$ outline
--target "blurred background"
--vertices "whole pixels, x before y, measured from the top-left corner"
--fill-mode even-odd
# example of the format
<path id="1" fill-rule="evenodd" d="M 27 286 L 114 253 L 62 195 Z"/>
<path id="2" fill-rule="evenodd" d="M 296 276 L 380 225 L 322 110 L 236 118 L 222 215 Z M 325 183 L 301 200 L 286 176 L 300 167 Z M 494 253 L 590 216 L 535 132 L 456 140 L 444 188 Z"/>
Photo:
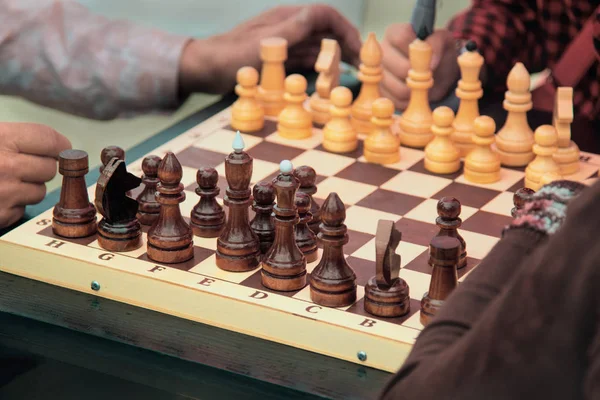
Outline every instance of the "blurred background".
<path id="1" fill-rule="evenodd" d="M 176 122 L 217 100 L 217 96 L 195 95 L 173 114 L 165 115 L 146 115 L 134 118 L 102 122 L 77 117 L 35 105 L 24 100 L 7 96 L 0 96 L 0 120 L 13 122 L 23 121 L 47 124 L 68 137 L 75 148 L 85 149 L 90 154 L 90 168 L 98 163 L 100 151 L 107 145 L 118 144 L 126 150 L 150 137 Z M 203 1 L 199 0 L 77 0 L 91 10 L 111 18 L 128 19 L 138 23 L 176 33 L 200 37 L 209 36 L 227 31 L 239 23 L 269 8 L 283 4 L 304 4 L 318 1 L 284 0 L 255 0 L 243 2 L 239 9 L 240 0 Z M 325 0 L 317 2 L 333 5 L 360 29 L 364 38 L 368 32 L 375 32 L 380 41 L 387 26 L 392 23 L 409 22 L 415 0 Z M 444 26 L 451 17 L 469 4 L 470 0 L 438 0 L 437 27 Z M 48 191 L 60 187 L 59 175 L 48 186 Z"/>

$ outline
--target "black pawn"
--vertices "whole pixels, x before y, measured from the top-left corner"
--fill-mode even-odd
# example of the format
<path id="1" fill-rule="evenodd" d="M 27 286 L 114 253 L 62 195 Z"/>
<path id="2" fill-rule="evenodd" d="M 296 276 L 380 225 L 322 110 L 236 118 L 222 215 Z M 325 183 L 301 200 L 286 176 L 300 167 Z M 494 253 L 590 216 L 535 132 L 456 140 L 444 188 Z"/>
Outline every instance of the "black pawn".
<path id="1" fill-rule="evenodd" d="M 462 236 L 458 233 L 458 229 L 462 225 L 462 221 L 459 216 L 461 212 L 461 204 L 455 197 L 444 197 L 438 201 L 437 208 L 438 216 L 436 220 L 436 223 L 440 230 L 436 236 L 450 236 L 458 239 L 461 244 L 461 252 L 458 267 L 458 269 L 464 268 L 467 263 L 467 257 L 466 244 Z"/>
<path id="2" fill-rule="evenodd" d="M 313 219 L 308 224 L 309 228 L 316 234 L 318 234 L 321 221 L 321 209 L 317 202 L 315 202 L 312 196 L 317 192 L 316 179 L 317 175 L 315 170 L 309 166 L 301 166 L 295 169 L 294 174 L 300 185 L 298 191 L 309 195 L 311 202 L 310 212 Z"/>
<path id="3" fill-rule="evenodd" d="M 160 212 L 160 205 L 156 199 L 157 185 L 159 183 L 158 174 L 158 167 L 162 161 L 161 158 L 155 155 L 152 155 L 145 157 L 142 163 L 142 172 L 143 170 L 142 183 L 145 186 L 141 193 L 136 197 L 139 205 L 137 216 L 138 221 L 143 225 L 150 226 L 157 220 Z"/>
<path id="4" fill-rule="evenodd" d="M 198 202 L 191 211 L 191 220 L 190 225 L 195 235 L 200 237 L 213 238 L 219 236 L 225 223 L 225 213 L 222 206 L 217 202 L 216 198 L 221 191 L 217 185 L 219 176 L 216 170 L 211 167 L 202 167 L 197 170 L 196 179 L 198 186 L 195 191 L 200 197 Z"/>
<path id="5" fill-rule="evenodd" d="M 265 255 L 271 247 L 273 243 L 275 235 L 275 228 L 272 217 L 273 208 L 275 204 L 275 192 L 271 182 L 263 181 L 254 185 L 253 190 L 253 196 L 254 200 L 252 208 L 255 213 L 254 217 L 250 223 L 251 228 L 259 238 L 261 254 Z"/>
<path id="6" fill-rule="evenodd" d="M 125 160 L 125 153 L 123 149 L 117 146 L 108 146 L 101 151 L 100 159 L 102 164 L 99 169 L 99 172 L 102 173 L 106 165 L 116 156 L 119 160 Z"/>
<path id="7" fill-rule="evenodd" d="M 516 217 L 518 210 L 522 209 L 527 201 L 535 192 L 529 188 L 524 187 L 517 190 L 513 196 L 513 201 L 514 207 L 511 211 L 511 215 L 514 219 Z"/>
<path id="8" fill-rule="evenodd" d="M 312 216 L 310 212 L 311 201 L 310 196 L 302 192 L 297 192 L 295 198 L 296 206 L 298 211 L 299 221 L 296 227 L 296 231 L 295 236 L 297 245 L 305 256 L 308 264 L 317 260 L 318 256 L 317 247 L 317 238 L 314 232 L 310 229 L 308 225 L 312 220 Z"/>

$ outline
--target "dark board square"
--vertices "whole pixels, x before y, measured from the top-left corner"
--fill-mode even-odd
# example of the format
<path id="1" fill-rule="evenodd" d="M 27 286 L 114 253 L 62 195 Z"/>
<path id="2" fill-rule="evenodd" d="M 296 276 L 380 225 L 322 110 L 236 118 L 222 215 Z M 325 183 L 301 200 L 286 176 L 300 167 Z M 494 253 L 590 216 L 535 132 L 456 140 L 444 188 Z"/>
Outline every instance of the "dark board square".
<path id="1" fill-rule="evenodd" d="M 265 118 L 264 124 L 264 128 L 259 131 L 255 132 L 241 132 L 241 133 L 258 137 L 265 138 L 270 135 L 274 133 L 277 129 L 277 122 Z M 232 128 L 230 124 L 229 124 L 222 128 L 228 130 L 236 132 L 236 130 Z"/>
<path id="2" fill-rule="evenodd" d="M 523 178 L 516 183 L 507 190 L 509 192 L 514 193 L 519 189 L 525 187 L 525 179 Z"/>
<path id="3" fill-rule="evenodd" d="M 184 166 L 196 169 L 203 167 L 215 167 L 225 162 L 226 154 L 211 151 L 190 146 L 177 154 L 175 155 L 183 167 Z"/>
<path id="4" fill-rule="evenodd" d="M 364 143 L 362 140 L 358 140 L 358 144 L 356 149 L 350 152 L 342 153 L 334 153 L 344 156 L 358 159 L 359 158 L 363 156 L 364 150 Z M 324 148 L 322 144 L 315 148 L 317 150 L 325 152 L 330 152 Z"/>
<path id="5" fill-rule="evenodd" d="M 395 214 L 398 215 L 404 215 L 416 207 L 423 202 L 422 198 L 400 193 L 390 191 L 379 188 L 356 204 L 356 205 L 368 208 Z"/>
<path id="6" fill-rule="evenodd" d="M 496 214 L 478 210 L 475 214 L 462 223 L 461 229 L 482 234 L 499 238 L 501 237 L 503 229 L 512 222 L 512 218 L 508 216 Z"/>
<path id="7" fill-rule="evenodd" d="M 439 231 L 439 229 L 435 223 L 426 223 L 408 218 L 402 218 L 395 224 L 397 229 L 402 233 L 402 241 L 428 247 L 431 240 Z"/>
<path id="8" fill-rule="evenodd" d="M 480 208 L 498 196 L 499 192 L 498 191 L 460 183 L 456 182 L 453 182 L 439 192 L 432 196 L 433 199 L 440 199 L 445 196 L 456 197 L 462 205 L 476 208 Z"/>
<path id="9" fill-rule="evenodd" d="M 424 166 L 424 160 L 422 159 L 417 163 L 409 168 L 410 171 L 421 173 L 429 175 L 441 177 L 449 179 L 455 179 L 459 177 L 463 172 L 463 162 L 461 161 L 460 167 L 458 171 L 452 174 L 439 174 L 428 171 Z"/>
<path id="10" fill-rule="evenodd" d="M 348 230 L 349 241 L 344 247 L 344 254 L 351 254 L 353 253 L 363 246 L 372 239 L 374 238 L 374 235 L 369 234 L 351 230 Z"/>
<path id="11" fill-rule="evenodd" d="M 371 163 L 365 163 L 357 161 L 335 175 L 335 176 L 340 178 L 359 182 L 372 185 L 379 186 L 383 184 L 399 173 L 400 171 L 387 168 L 382 165 Z"/>
<path id="12" fill-rule="evenodd" d="M 430 275 L 432 271 L 432 267 L 428 264 L 429 260 L 429 251 L 426 250 L 402 268 L 411 270 L 416 271 Z M 473 258 L 468 256 L 468 243 L 467 245 L 467 262 L 466 266 L 462 268 L 457 270 L 458 279 L 459 279 L 479 264 L 480 260 Z M 420 299 L 423 294 L 412 294 L 411 292 L 412 297 L 416 297 Z M 402 276 L 402 271 L 399 275 Z"/>
<path id="13" fill-rule="evenodd" d="M 261 276 L 261 268 L 259 267 L 254 274 L 253 274 L 240 283 L 240 285 L 262 291 L 263 292 L 281 295 L 284 296 L 291 297 L 298 293 L 300 290 L 285 292 L 272 290 L 262 285 Z M 309 274 L 307 274 L 306 281 L 308 286 L 309 278 Z"/>
<path id="14" fill-rule="evenodd" d="M 304 150 L 275 143 L 266 141 L 264 141 L 248 150 L 248 154 L 252 157 L 256 159 L 267 161 L 279 164 L 281 160 L 292 160 L 304 152 Z"/>
<path id="15" fill-rule="evenodd" d="M 149 259 L 146 252 L 137 258 L 154 264 L 185 271 L 188 271 L 208 258 L 215 252 L 205 248 L 194 246 L 194 256 L 192 259 L 182 263 L 169 264 L 165 264 L 159 263 Z"/>
<path id="16" fill-rule="evenodd" d="M 386 318 L 372 315 L 365 311 L 364 306 L 364 298 L 362 298 L 350 307 L 346 311 L 354 314 L 363 316 L 368 319 L 373 320 L 379 320 L 400 325 L 402 324 L 412 316 L 416 313 L 420 311 L 420 299 L 416 300 L 411 297 L 410 300 L 410 308 L 408 313 L 402 317 L 398 317 Z M 419 333 L 415 330 L 415 335 Z"/>
<path id="17" fill-rule="evenodd" d="M 48 224 L 47 227 L 37 233 L 40 235 L 46 236 L 54 240 L 58 240 L 63 242 L 72 243 L 80 245 L 87 246 L 93 242 L 97 239 L 97 233 L 90 236 L 82 238 L 67 238 L 56 235 L 54 233 L 52 230 L 51 221 L 45 220 Z"/>
<path id="18" fill-rule="evenodd" d="M 367 284 L 368 280 L 376 274 L 375 265 L 375 261 L 366 260 L 361 258 L 349 256 L 346 260 L 351 267 L 354 271 L 356 275 L 356 281 L 357 285 L 364 286 Z"/>

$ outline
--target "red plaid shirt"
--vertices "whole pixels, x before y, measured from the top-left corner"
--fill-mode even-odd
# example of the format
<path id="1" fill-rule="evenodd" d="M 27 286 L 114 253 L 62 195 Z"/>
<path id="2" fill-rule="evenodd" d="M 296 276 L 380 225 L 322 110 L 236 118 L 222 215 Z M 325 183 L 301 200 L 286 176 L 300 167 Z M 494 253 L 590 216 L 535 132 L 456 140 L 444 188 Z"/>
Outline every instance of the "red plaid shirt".
<path id="1" fill-rule="evenodd" d="M 485 60 L 489 77 L 487 90 L 506 91 L 506 77 L 516 62 L 522 62 L 530 72 L 537 72 L 554 66 L 568 45 L 580 31 L 589 18 L 595 15 L 594 32 L 594 44 L 597 60 L 574 89 L 574 113 L 597 121 L 600 111 L 600 14 L 598 10 L 599 0 L 473 0 L 471 7 L 457 16 L 450 22 L 449 27 L 457 39 L 470 39 L 476 42 Z"/>

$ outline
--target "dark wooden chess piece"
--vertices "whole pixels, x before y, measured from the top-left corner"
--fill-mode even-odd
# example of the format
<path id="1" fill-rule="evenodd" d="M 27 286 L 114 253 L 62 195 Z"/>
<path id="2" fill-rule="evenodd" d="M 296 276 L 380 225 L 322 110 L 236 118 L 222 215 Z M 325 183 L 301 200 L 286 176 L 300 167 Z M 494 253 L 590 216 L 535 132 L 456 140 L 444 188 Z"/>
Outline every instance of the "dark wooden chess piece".
<path id="1" fill-rule="evenodd" d="M 310 196 L 302 192 L 297 192 L 295 196 L 295 202 L 299 218 L 299 222 L 296 226 L 295 231 L 296 243 L 306 258 L 307 263 L 315 262 L 318 258 L 317 245 L 317 238 L 314 232 L 309 228 L 308 224 L 312 220 L 312 216 L 310 213 L 311 201 Z"/>
<path id="2" fill-rule="evenodd" d="M 273 185 L 276 192 L 277 201 L 274 210 L 275 237 L 273 244 L 262 261 L 261 279 L 264 286 L 273 290 L 282 291 L 293 291 L 302 289 L 306 284 L 306 258 L 297 245 L 295 238 L 295 227 L 299 221 L 295 201 L 295 195 L 299 185 L 298 181 L 293 175 L 293 168 L 291 163 L 286 160 L 280 163 L 280 173 L 274 181 Z"/>
<path id="3" fill-rule="evenodd" d="M 96 207 L 90 202 L 85 180 L 85 176 L 89 171 L 89 162 L 88 155 L 85 151 L 69 149 L 62 151 L 59 155 L 59 172 L 63 177 L 59 202 L 55 206 L 53 210 L 52 228 L 55 235 L 71 238 L 87 237 L 92 235 L 97 232 Z"/>
<path id="4" fill-rule="evenodd" d="M 442 307 L 446 299 L 458 285 L 457 266 L 459 261 L 461 250 L 461 243 L 457 238 L 449 236 L 437 236 L 432 239 L 429 247 L 430 255 L 429 264 L 433 268 L 428 292 L 426 292 L 421 301 L 420 320 L 421 324 L 426 326 Z"/>
<path id="5" fill-rule="evenodd" d="M 273 243 L 275 235 L 275 227 L 273 221 L 272 215 L 275 197 L 275 194 L 273 186 L 271 182 L 263 181 L 254 185 L 253 190 L 253 196 L 254 200 L 252 208 L 256 214 L 250 223 L 251 229 L 255 232 L 259 239 L 260 243 L 260 249 L 262 255 L 266 254 L 271 247 Z"/>
<path id="6" fill-rule="evenodd" d="M 295 169 L 294 175 L 298 180 L 300 184 L 298 191 L 309 195 L 311 202 L 310 212 L 312 216 L 312 220 L 308 225 L 311 230 L 316 234 L 318 233 L 321 221 L 321 210 L 319 204 L 315 202 L 312 196 L 317 192 L 316 179 L 317 175 L 315 170 L 312 167 L 304 165 L 306 166 L 301 166 Z"/>
<path id="7" fill-rule="evenodd" d="M 346 215 L 345 206 L 337 194 L 334 192 L 329 194 L 321 209 L 321 221 L 318 237 L 323 247 L 323 253 L 320 261 L 310 275 L 310 293 L 312 301 L 323 306 L 334 307 L 343 307 L 353 304 L 356 300 L 357 295 L 356 274 L 348 264 L 343 253 L 343 246 L 348 243 L 347 227 L 344 223 Z"/>
<path id="8" fill-rule="evenodd" d="M 178 263 L 186 261 L 193 257 L 193 232 L 181 215 L 179 204 L 185 200 L 184 186 L 180 183 L 183 173 L 182 166 L 172 152 L 168 152 L 161 162 L 158 169 L 158 177 L 160 181 L 157 187 L 158 192 L 157 199 L 161 206 L 158 219 L 151 227 L 147 235 L 147 255 L 149 259 L 162 263 Z"/>
<path id="9" fill-rule="evenodd" d="M 102 173 L 105 167 L 108 163 L 110 161 L 115 157 L 121 160 L 125 161 L 125 153 L 123 149 L 117 146 L 109 146 L 104 148 L 101 152 L 100 157 L 102 165 L 99 168 L 99 172 Z"/>
<path id="10" fill-rule="evenodd" d="M 459 216 L 461 212 L 461 204 L 455 197 L 443 197 L 438 201 L 437 208 L 438 216 L 436 219 L 436 223 L 440 230 L 436 236 L 449 236 L 457 238 L 460 242 L 462 246 L 458 269 L 464 268 L 467 264 L 467 256 L 466 243 L 458 231 L 458 228 L 462 225 L 462 221 Z"/>
<path id="11" fill-rule="evenodd" d="M 244 143 L 238 131 L 233 143 L 233 152 L 228 155 L 225 161 L 225 172 L 228 185 L 223 203 L 229 209 L 226 224 L 217 240 L 216 261 L 217 266 L 225 271 L 238 272 L 251 271 L 259 266 L 261 256 L 259 238 L 249 226 L 249 208 L 251 201 L 250 197 L 251 193 L 249 187 L 253 169 L 253 159 L 244 150 Z"/>
<path id="12" fill-rule="evenodd" d="M 405 280 L 399 277 L 401 261 L 401 257 L 395 251 L 401 240 L 401 233 L 395 229 L 394 221 L 381 220 L 378 224 L 376 235 L 376 275 L 369 279 L 365 288 L 364 308 L 366 312 L 379 317 L 398 317 L 403 316 L 409 313 L 410 309 L 409 287 Z"/>
<path id="13" fill-rule="evenodd" d="M 142 163 L 142 172 L 143 170 L 142 183 L 144 184 L 144 188 L 137 198 L 138 204 L 139 204 L 137 216 L 138 221 L 143 225 L 151 226 L 158 218 L 160 210 L 160 204 L 157 200 L 156 193 L 157 184 L 159 183 L 158 174 L 158 167 L 161 162 L 161 158 L 155 155 L 151 155 L 146 157 L 145 157 Z"/>
<path id="14" fill-rule="evenodd" d="M 141 236 L 141 226 L 136 217 L 138 202 L 126 195 L 130 190 L 140 185 L 141 179 L 127 172 L 124 160 L 114 157 L 105 166 L 96 186 L 96 193 L 95 204 L 98 211 L 104 217 L 98 224 L 98 243 L 102 248 L 112 252 L 120 252 L 131 251 L 141 247 L 143 243 Z"/>
<path id="15" fill-rule="evenodd" d="M 201 237 L 210 238 L 219 237 L 225 223 L 225 213 L 222 206 L 215 200 L 220 191 L 217 185 L 219 176 L 216 170 L 211 167 L 202 167 L 197 170 L 196 179 L 198 186 L 195 191 L 200 198 L 197 204 L 195 205 L 190 214 L 191 220 L 190 224 L 195 235 Z"/>
<path id="16" fill-rule="evenodd" d="M 514 219 L 518 211 L 523 208 L 530 197 L 532 195 L 536 192 L 529 188 L 524 187 L 519 189 L 514 193 L 513 198 L 514 207 L 511 211 L 511 215 Z"/>

